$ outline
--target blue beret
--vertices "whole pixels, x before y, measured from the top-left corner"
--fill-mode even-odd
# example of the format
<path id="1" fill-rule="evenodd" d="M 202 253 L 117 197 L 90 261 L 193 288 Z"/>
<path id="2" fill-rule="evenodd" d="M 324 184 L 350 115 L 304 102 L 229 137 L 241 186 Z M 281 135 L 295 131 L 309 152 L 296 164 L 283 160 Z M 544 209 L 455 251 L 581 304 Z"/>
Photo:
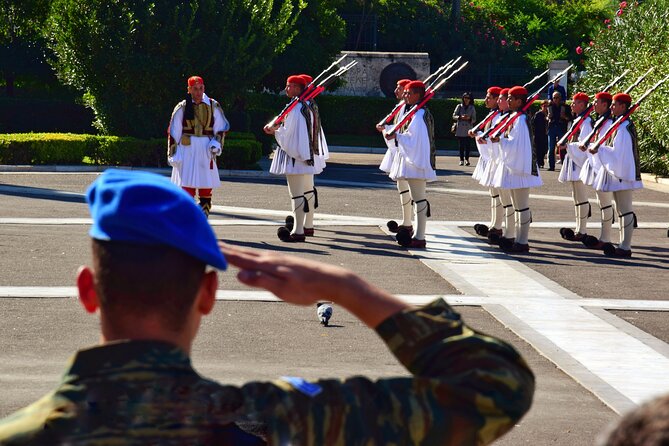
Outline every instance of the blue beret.
<path id="1" fill-rule="evenodd" d="M 108 169 L 90 185 L 87 191 L 86 197 L 93 221 L 89 234 L 93 238 L 98 240 L 132 242 L 147 245 L 166 245 L 177 249 L 223 271 L 227 268 L 227 263 L 219 248 L 215 235 L 203 212 L 190 195 L 164 177 L 146 172 L 112 169 Z"/>

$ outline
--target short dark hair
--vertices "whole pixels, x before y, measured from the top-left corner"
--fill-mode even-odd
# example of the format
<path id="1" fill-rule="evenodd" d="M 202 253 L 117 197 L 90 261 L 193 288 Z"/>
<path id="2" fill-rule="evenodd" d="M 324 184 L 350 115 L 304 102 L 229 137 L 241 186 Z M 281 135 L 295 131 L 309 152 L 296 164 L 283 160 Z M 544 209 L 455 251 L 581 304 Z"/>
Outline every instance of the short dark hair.
<path id="1" fill-rule="evenodd" d="M 651 400 L 632 411 L 623 417 L 600 445 L 603 446 L 662 446 L 669 445 L 669 394 Z"/>
<path id="2" fill-rule="evenodd" d="M 158 315 L 168 329 L 175 331 L 182 329 L 186 321 L 185 315 L 189 312 L 196 298 L 205 269 L 205 263 L 177 249 L 162 245 L 143 245 L 126 242 L 112 242 L 92 239 L 92 247 L 95 276 L 95 287 L 101 307 L 109 317 L 109 322 L 112 327 L 117 323 L 120 327 L 124 322 L 123 315 L 139 316 L 150 314 Z"/>
<path id="3" fill-rule="evenodd" d="M 426 91 L 424 87 L 412 87 L 408 89 L 411 91 L 416 92 L 418 92 L 420 95 L 422 100 L 424 98 Z"/>

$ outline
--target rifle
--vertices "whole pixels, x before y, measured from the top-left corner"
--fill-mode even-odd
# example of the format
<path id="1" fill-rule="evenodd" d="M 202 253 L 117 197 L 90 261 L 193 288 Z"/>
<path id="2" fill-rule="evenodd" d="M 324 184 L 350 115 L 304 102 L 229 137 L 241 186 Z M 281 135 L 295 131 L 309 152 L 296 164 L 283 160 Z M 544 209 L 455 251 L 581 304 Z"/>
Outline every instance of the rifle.
<path id="1" fill-rule="evenodd" d="M 474 127 L 470 131 L 475 133 L 486 126 L 500 111 L 496 109 L 490 112 L 487 116 Z M 529 81 L 522 86 L 527 87 L 543 76 L 548 73 L 549 69 L 539 74 Z"/>
<path id="2" fill-rule="evenodd" d="M 628 109 L 626 113 L 618 117 L 604 135 L 600 137 L 598 141 L 588 150 L 592 153 L 596 153 L 601 145 L 619 128 L 621 124 L 629 118 L 638 108 L 643 100 L 647 97 L 661 85 L 669 79 L 669 75 L 660 80 L 649 89 Z"/>
<path id="3" fill-rule="evenodd" d="M 438 82 L 434 83 L 429 88 L 426 88 L 426 93 L 423 99 L 420 103 L 414 105 L 403 117 L 386 135 L 391 135 L 395 133 L 404 125 L 411 120 L 418 110 L 420 110 L 435 94 L 444 84 L 456 74 L 468 65 L 468 62 L 464 62 L 461 66 L 446 77 L 441 78 Z"/>
<path id="4" fill-rule="evenodd" d="M 280 123 L 292 109 L 296 106 L 299 101 L 303 100 L 324 76 L 331 70 L 340 63 L 343 59 L 347 57 L 346 53 L 343 56 L 334 62 L 309 83 L 299 97 L 295 97 L 290 100 L 277 116 L 274 117 L 265 127 L 272 127 Z"/>
<path id="5" fill-rule="evenodd" d="M 541 94 L 544 89 L 553 83 L 560 80 L 574 65 L 570 65 L 559 73 L 552 79 L 546 83 L 529 97 L 526 103 L 520 111 L 517 111 L 510 115 L 507 119 L 502 121 L 493 129 L 480 136 L 485 139 L 489 135 L 493 138 L 497 138 L 518 119 L 518 117 L 526 112 Z"/>
<path id="6" fill-rule="evenodd" d="M 435 72 L 430 75 L 423 81 L 427 86 L 430 81 L 434 78 L 440 77 L 456 63 L 460 60 L 462 56 L 460 56 L 456 59 L 453 59 L 446 64 L 437 69 Z M 382 126 L 391 123 L 393 118 L 395 117 L 401 108 L 405 103 L 404 99 L 401 99 L 396 105 L 390 113 L 377 123 L 377 126 Z"/>
<path id="7" fill-rule="evenodd" d="M 587 136 L 581 145 L 581 146 L 586 147 L 589 145 L 595 135 L 605 123 L 608 117 L 604 115 L 598 118 L 594 125 L 592 130 Z M 655 67 L 651 67 L 647 72 L 637 78 L 638 79 L 623 92 L 628 94 L 637 86 L 641 83 L 654 68 Z"/>
<path id="8" fill-rule="evenodd" d="M 557 146 L 561 146 L 567 143 L 567 142 L 572 136 L 578 132 L 581 126 L 585 120 L 591 113 L 594 109 L 594 102 L 579 116 L 575 120 L 569 132 L 566 133 L 556 144 Z M 627 68 L 623 73 L 607 85 L 600 91 L 607 92 L 623 78 L 630 71 Z"/>
<path id="9" fill-rule="evenodd" d="M 316 87 L 312 89 L 306 96 L 303 100 L 308 101 L 313 99 L 324 91 L 328 86 L 358 63 L 357 61 L 353 61 L 343 67 L 339 68 L 336 72 L 331 74 Z"/>

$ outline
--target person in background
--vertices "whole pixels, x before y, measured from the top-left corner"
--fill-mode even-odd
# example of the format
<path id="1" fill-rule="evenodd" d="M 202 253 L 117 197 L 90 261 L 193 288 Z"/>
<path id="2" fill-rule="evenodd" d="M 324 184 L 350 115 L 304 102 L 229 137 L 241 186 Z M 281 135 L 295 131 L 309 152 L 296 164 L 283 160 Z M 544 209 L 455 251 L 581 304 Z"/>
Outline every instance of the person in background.
<path id="1" fill-rule="evenodd" d="M 473 102 L 473 97 L 471 93 L 467 92 L 462 95 L 461 103 L 456 106 L 453 115 L 453 119 L 455 122 L 455 135 L 458 140 L 459 146 L 459 154 L 460 158 L 459 165 L 463 165 L 470 166 L 469 156 L 472 144 L 472 140 L 468 132 L 472 129 L 476 119 L 476 111 Z"/>
<path id="2" fill-rule="evenodd" d="M 556 162 L 555 154 L 557 141 L 565 134 L 568 124 L 571 119 L 571 112 L 563 101 L 564 99 L 558 91 L 553 93 L 552 100 L 548 108 L 548 126 L 547 124 L 549 171 L 554 171 Z M 564 153 L 560 152 L 560 159 L 562 159 Z"/>
<path id="3" fill-rule="evenodd" d="M 547 98 L 550 101 L 553 97 L 554 92 L 559 92 L 563 101 L 567 100 L 567 93 L 564 87 L 560 84 L 560 80 L 555 80 L 550 86 L 549 84 Z"/>
<path id="4" fill-rule="evenodd" d="M 199 76 L 193 76 L 188 79 L 187 84 L 188 93 L 186 99 L 177 104 L 172 114 L 168 130 L 168 151 L 167 155 L 168 163 L 173 168 L 171 178 L 174 183 L 180 186 L 194 198 L 197 194 L 202 211 L 208 216 L 212 205 L 212 191 L 221 186 L 218 168 L 216 162 L 216 157 L 221 154 L 225 136 L 230 126 L 219 103 L 205 94 L 204 80 Z"/>
<path id="5" fill-rule="evenodd" d="M 541 102 L 539 111 L 536 112 L 532 118 L 533 138 L 535 149 L 536 147 L 538 166 L 540 168 L 544 168 L 545 164 L 545 159 L 548 151 L 547 128 L 547 123 L 548 107 L 551 101 L 545 100 Z"/>

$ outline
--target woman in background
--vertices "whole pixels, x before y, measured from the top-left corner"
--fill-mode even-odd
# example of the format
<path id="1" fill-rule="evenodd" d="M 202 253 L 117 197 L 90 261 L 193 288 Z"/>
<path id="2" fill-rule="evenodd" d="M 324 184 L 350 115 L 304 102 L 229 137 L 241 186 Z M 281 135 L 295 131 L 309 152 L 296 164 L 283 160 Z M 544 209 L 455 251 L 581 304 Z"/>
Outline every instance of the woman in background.
<path id="1" fill-rule="evenodd" d="M 476 112 L 473 103 L 472 93 L 466 92 L 462 96 L 462 102 L 456 106 L 453 115 L 455 131 L 455 135 L 458 139 L 459 145 L 460 166 L 465 165 L 470 166 L 469 157 L 472 143 L 472 139 L 468 134 L 469 130 L 473 128 L 473 124 L 476 120 Z"/>

